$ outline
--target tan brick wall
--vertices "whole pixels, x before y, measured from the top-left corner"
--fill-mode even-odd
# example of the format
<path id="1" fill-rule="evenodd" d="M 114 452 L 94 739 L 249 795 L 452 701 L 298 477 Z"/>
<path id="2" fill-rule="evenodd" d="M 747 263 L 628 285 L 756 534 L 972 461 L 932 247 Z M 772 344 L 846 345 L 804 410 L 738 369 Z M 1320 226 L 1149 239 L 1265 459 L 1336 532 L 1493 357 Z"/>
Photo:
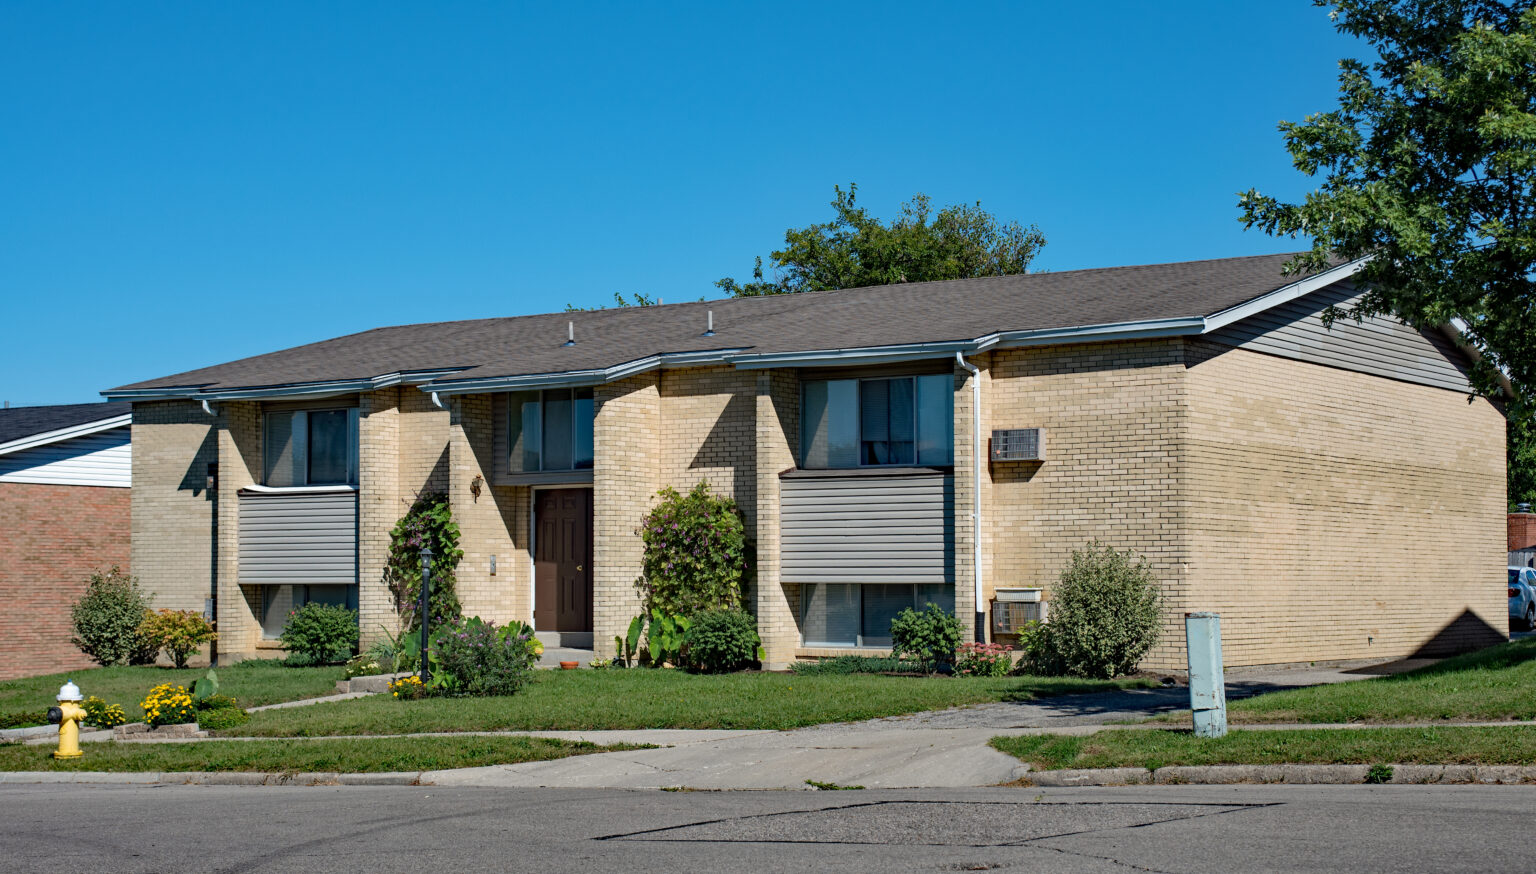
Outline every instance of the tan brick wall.
<path id="1" fill-rule="evenodd" d="M 747 531 L 755 539 L 755 566 L 749 604 L 757 619 L 758 629 L 763 642 L 765 667 L 777 670 L 793 660 L 800 638 L 797 618 L 799 587 L 780 583 L 780 541 L 779 518 L 781 494 L 779 473 L 794 467 L 798 451 L 800 406 L 798 378 L 792 370 L 755 371 L 754 427 L 756 476 L 754 524 Z"/>
<path id="2" fill-rule="evenodd" d="M 475 615 L 502 625 L 510 620 L 531 621 L 532 573 L 528 518 L 531 497 L 528 487 L 490 486 L 494 474 L 492 398 L 491 394 L 454 396 L 449 434 L 450 464 L 450 502 L 461 532 L 461 546 L 465 554 L 457 570 L 457 590 L 465 615 Z M 491 574 L 491 556 L 496 557 L 496 574 Z"/>
<path id="3" fill-rule="evenodd" d="M 408 501 L 421 492 L 430 491 L 446 492 L 449 487 L 449 441 L 450 411 L 433 405 L 430 394 L 413 387 L 400 387 L 399 466 L 399 485 L 402 500 Z"/>
<path id="4" fill-rule="evenodd" d="M 594 644 L 598 657 L 612 657 L 614 636 L 624 634 L 631 618 L 639 613 L 640 601 L 633 584 L 640 570 L 643 544 L 637 531 L 642 515 L 653 505 L 653 496 L 660 486 L 664 454 L 661 445 L 661 398 L 658 373 L 648 373 L 596 387 L 594 437 L 594 530 L 593 534 Z"/>
<path id="5" fill-rule="evenodd" d="M 218 441 L 214 419 L 193 402 L 142 402 L 133 404 L 131 516 L 131 567 L 145 589 L 155 594 L 155 607 L 202 610 L 211 592 L 213 560 L 213 494 L 206 489 L 207 464 L 218 461 Z"/>
<path id="6" fill-rule="evenodd" d="M 663 371 L 659 379 L 659 435 L 661 458 L 661 483 L 685 492 L 704 479 L 714 492 L 735 498 L 750 530 L 756 523 L 757 462 L 755 461 L 757 384 L 755 372 L 718 367 Z"/>
<path id="7" fill-rule="evenodd" d="M 402 425 L 401 398 L 402 390 L 422 394 L 413 388 L 390 387 L 361 395 L 359 403 L 359 590 L 358 594 L 360 645 L 363 649 L 382 637 L 385 630 L 394 635 L 402 630 L 385 577 L 390 541 L 389 533 L 407 507 L 401 488 L 400 434 Z"/>
<path id="8" fill-rule="evenodd" d="M 219 475 L 215 498 L 217 508 L 218 642 L 220 654 L 240 655 L 253 653 L 262 638 L 260 619 L 262 587 L 238 585 L 239 517 L 239 490 L 260 481 L 262 474 L 262 419 L 260 402 L 242 402 L 217 403 L 218 421 Z"/>
<path id="9" fill-rule="evenodd" d="M 1188 426 L 1189 404 L 1185 391 L 1182 345 L 1177 339 L 997 351 L 992 356 L 983 429 L 1041 427 L 1047 436 L 1045 461 L 990 463 L 991 496 L 983 521 L 991 539 L 983 555 L 987 598 L 997 586 L 1052 587 L 1073 551 L 1096 539 L 1120 549 L 1132 549 L 1146 556 L 1164 587 L 1167 604 L 1164 640 L 1149 656 L 1145 665 L 1171 667 L 1184 663 L 1181 617 L 1191 548 L 1186 525 L 1185 468 L 1179 443 Z M 957 529 L 965 524 L 970 504 L 959 500 L 957 483 Z M 968 544 L 961 540 L 957 561 L 963 568 L 969 560 Z M 957 438 L 957 481 L 961 480 L 962 441 Z M 963 404 L 956 396 L 957 421 Z"/>
<path id="10" fill-rule="evenodd" d="M 1188 435 L 1191 560 L 1187 608 L 1221 612 L 1226 663 L 1236 665 L 1328 659 L 1381 658 L 1452 651 L 1492 642 L 1506 634 L 1507 608 L 1503 588 L 1505 493 L 1504 419 L 1489 403 L 1465 395 L 1246 351 L 1193 344 L 1188 378 L 1191 414 Z"/>

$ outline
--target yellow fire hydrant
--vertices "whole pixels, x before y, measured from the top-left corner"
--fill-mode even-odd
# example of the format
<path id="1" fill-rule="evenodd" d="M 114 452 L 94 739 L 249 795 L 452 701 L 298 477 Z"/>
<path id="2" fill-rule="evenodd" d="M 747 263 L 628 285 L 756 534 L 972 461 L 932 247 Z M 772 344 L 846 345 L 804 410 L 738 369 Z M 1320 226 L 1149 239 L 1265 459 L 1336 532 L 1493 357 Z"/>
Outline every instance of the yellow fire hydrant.
<path id="1" fill-rule="evenodd" d="M 81 757 L 83 753 L 79 743 L 79 727 L 86 716 L 86 712 L 79 704 L 83 697 L 79 689 L 71 680 L 61 687 L 57 696 L 58 705 L 48 711 L 49 722 L 59 724 L 59 746 L 52 756 L 59 759 Z"/>

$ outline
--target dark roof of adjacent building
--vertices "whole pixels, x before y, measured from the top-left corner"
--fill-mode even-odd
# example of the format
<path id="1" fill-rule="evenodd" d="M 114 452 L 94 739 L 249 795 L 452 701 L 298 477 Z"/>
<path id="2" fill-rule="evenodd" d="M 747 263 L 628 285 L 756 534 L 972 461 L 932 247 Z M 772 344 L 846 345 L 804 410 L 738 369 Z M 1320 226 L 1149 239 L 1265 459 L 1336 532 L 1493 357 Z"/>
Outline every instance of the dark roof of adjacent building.
<path id="1" fill-rule="evenodd" d="M 1205 317 L 1250 301 L 1299 280 L 1281 271 L 1291 255 L 1282 254 L 1163 264 L 1004 276 L 689 303 L 385 327 L 120 387 L 116 391 L 195 386 L 211 391 L 373 378 L 399 372 L 458 370 L 454 380 L 598 370 L 657 355 L 726 350 L 766 353 L 854 349 L 969 340 L 998 333 Z M 713 311 L 714 336 L 703 336 L 708 311 Z M 575 345 L 565 346 L 568 323 L 574 323 Z"/>
<path id="2" fill-rule="evenodd" d="M 0 408 L 0 445 L 36 435 L 87 424 L 129 414 L 132 404 L 125 402 L 98 403 Z"/>

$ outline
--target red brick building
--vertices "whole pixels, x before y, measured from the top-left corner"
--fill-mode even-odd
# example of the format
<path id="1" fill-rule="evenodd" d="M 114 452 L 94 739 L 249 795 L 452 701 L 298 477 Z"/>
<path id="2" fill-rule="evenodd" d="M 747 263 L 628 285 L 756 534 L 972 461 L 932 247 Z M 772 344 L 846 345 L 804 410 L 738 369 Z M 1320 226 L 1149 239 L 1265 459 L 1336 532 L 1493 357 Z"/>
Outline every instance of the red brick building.
<path id="1" fill-rule="evenodd" d="M 130 552 L 130 491 L 131 461 L 129 404 L 95 404 L 9 408 L 0 411 L 0 544 L 0 600 L 7 608 L 0 612 L 0 680 L 91 666 L 92 662 L 71 644 L 70 605 L 78 599 L 91 572 L 116 565 L 128 571 Z"/>

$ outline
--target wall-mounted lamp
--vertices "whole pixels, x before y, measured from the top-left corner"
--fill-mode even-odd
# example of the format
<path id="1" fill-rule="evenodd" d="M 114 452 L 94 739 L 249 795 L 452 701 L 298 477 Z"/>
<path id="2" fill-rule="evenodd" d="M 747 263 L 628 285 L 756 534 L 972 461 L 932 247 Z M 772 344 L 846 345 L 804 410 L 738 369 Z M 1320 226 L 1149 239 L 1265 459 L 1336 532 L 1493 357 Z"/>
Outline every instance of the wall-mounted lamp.
<path id="1" fill-rule="evenodd" d="M 218 463 L 207 463 L 206 478 L 206 488 L 210 491 L 216 489 L 218 477 Z"/>

